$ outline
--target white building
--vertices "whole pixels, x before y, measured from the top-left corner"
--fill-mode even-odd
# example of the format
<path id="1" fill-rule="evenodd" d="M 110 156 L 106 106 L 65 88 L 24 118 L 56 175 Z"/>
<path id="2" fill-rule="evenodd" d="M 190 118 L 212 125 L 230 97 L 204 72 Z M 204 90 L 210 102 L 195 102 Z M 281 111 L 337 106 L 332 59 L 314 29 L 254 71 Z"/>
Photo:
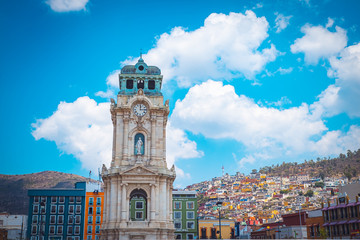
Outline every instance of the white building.
<path id="1" fill-rule="evenodd" d="M 103 166 L 102 175 L 104 183 L 105 209 L 103 217 L 103 224 L 101 232 L 102 238 L 107 240 L 130 239 L 141 239 L 145 240 L 154 239 L 174 239 L 174 229 L 172 214 L 172 196 L 173 182 L 176 176 L 174 165 L 169 171 L 166 161 L 166 127 L 169 110 L 169 103 L 164 101 L 161 91 L 162 76 L 159 68 L 147 65 L 141 57 L 136 65 L 128 65 L 123 67 L 119 76 L 119 84 L 120 90 L 117 97 L 117 101 L 111 99 L 111 106 L 110 111 L 113 124 L 113 146 L 111 167 Z"/>
<path id="2" fill-rule="evenodd" d="M 27 216 L 25 215 L 12 215 L 5 213 L 1 213 L 0 216 L 0 229 L 3 229 L 7 231 L 7 239 L 10 240 L 26 239 L 27 221 Z"/>

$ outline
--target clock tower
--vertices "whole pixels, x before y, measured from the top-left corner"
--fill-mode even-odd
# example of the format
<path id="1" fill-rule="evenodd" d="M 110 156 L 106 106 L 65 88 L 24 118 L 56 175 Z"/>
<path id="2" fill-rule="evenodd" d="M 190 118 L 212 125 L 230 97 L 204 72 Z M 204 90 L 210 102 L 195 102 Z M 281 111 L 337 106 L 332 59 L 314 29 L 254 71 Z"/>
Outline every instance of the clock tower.
<path id="1" fill-rule="evenodd" d="M 148 240 L 153 239 L 174 239 L 174 227 L 172 217 L 172 186 L 176 176 L 174 166 L 169 170 L 166 163 L 166 127 L 169 110 L 168 101 L 164 102 L 161 91 L 162 77 L 160 69 L 154 66 L 148 66 L 141 57 L 136 64 L 124 66 L 119 75 L 119 86 L 120 90 L 117 96 L 117 101 L 111 99 L 111 116 L 113 124 L 113 145 L 111 166 L 107 168 L 103 164 L 102 175 L 105 196 L 104 203 L 103 223 L 101 231 L 102 239 L 112 240 L 125 239 L 123 240 L 138 239 Z"/>

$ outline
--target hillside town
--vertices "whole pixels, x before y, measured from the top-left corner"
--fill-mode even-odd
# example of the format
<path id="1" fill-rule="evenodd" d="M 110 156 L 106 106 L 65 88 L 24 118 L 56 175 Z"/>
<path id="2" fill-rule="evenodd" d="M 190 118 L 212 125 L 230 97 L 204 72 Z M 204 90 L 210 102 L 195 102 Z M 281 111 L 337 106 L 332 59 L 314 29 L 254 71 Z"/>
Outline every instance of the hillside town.
<path id="1" fill-rule="evenodd" d="M 199 216 L 206 217 L 213 216 L 217 216 L 218 212 L 214 207 L 219 200 L 223 201 L 223 206 L 225 217 L 231 219 L 235 219 L 240 222 L 245 222 L 249 224 L 268 223 L 279 221 L 282 214 L 293 213 L 300 209 L 305 210 L 312 210 L 321 208 L 321 203 L 328 201 L 334 202 L 336 198 L 336 193 L 339 192 L 339 186 L 348 184 L 348 179 L 345 177 L 324 178 L 323 182 L 321 178 L 311 178 L 308 174 L 304 173 L 283 177 L 279 176 L 271 177 L 265 175 L 257 172 L 252 173 L 246 176 L 238 171 L 235 175 L 224 174 L 222 177 L 215 177 L 210 181 L 206 181 L 188 186 L 187 189 L 197 191 L 200 200 L 199 211 Z"/>

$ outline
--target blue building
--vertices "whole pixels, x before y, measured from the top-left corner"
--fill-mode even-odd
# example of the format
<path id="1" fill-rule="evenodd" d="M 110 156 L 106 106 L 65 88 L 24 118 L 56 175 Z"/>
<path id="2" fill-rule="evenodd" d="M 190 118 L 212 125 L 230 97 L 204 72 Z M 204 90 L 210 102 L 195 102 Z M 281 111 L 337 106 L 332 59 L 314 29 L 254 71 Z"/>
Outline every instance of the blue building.
<path id="1" fill-rule="evenodd" d="M 34 189 L 28 190 L 29 202 L 28 227 L 27 239 L 32 240 L 79 240 L 83 239 L 84 225 L 85 198 L 86 192 L 86 182 L 77 182 L 74 189 Z"/>

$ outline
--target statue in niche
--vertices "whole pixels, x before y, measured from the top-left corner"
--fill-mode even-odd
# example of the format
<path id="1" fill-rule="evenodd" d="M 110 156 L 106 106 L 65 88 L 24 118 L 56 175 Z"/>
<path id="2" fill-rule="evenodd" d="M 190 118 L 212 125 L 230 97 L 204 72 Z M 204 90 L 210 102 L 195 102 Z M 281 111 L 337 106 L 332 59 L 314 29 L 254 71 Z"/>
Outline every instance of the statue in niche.
<path id="1" fill-rule="evenodd" d="M 139 136 L 137 143 L 136 141 L 136 147 L 135 145 L 136 149 L 136 155 L 141 155 L 142 153 L 141 149 L 142 151 L 143 142 Z"/>

